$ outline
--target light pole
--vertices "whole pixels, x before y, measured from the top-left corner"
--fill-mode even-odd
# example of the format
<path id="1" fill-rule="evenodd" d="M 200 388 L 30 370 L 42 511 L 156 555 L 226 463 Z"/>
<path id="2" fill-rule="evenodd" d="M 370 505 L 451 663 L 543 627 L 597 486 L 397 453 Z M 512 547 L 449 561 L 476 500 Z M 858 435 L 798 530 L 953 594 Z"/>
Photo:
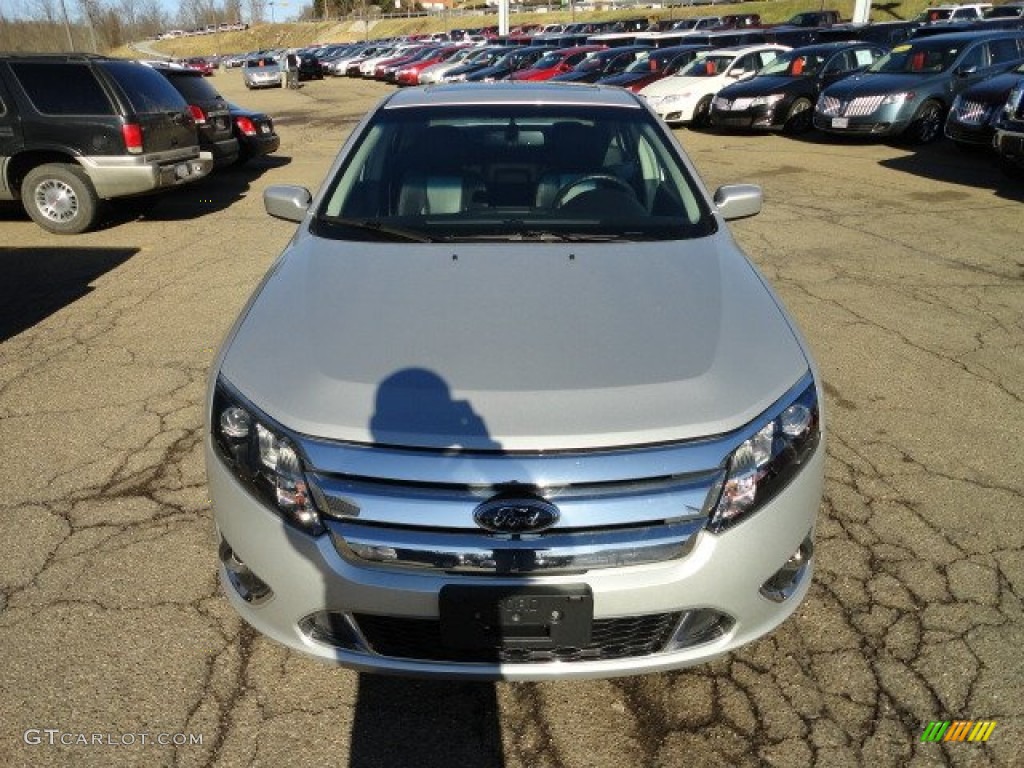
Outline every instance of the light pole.
<path id="1" fill-rule="evenodd" d="M 271 23 L 275 23 L 274 7 L 275 5 L 274 0 L 269 0 L 268 4 L 270 8 L 271 16 Z"/>

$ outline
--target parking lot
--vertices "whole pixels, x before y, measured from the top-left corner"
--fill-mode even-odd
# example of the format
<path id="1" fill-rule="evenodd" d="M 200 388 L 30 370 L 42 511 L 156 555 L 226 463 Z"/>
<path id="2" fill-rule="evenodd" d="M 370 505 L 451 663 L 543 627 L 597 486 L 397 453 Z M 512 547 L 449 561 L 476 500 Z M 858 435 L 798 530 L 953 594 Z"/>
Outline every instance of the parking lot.
<path id="1" fill-rule="evenodd" d="M 810 596 L 794 617 L 766 639 L 709 665 L 669 674 L 604 681 L 531 684 L 455 684 L 362 676 L 294 654 L 244 626 L 218 592 L 212 520 L 202 462 L 202 405 L 208 364 L 230 323 L 295 228 L 264 214 L 260 192 L 271 183 L 319 185 L 343 138 L 389 86 L 339 79 L 307 83 L 301 89 L 246 92 L 236 71 L 220 71 L 211 81 L 227 98 L 274 115 L 282 141 L 279 154 L 167 194 L 146 214 L 116 211 L 100 230 L 68 239 L 47 235 L 14 207 L 0 208 L 0 632 L 0 766 L 435 766 L 587 768 L 737 766 L 1020 766 L 1024 728 L 1024 449 L 1024 181 L 1004 178 L 984 154 L 959 152 L 945 140 L 923 149 L 876 143 L 676 131 L 709 187 L 740 181 L 763 185 L 766 206 L 759 216 L 732 224 L 735 236 L 781 294 L 817 354 L 827 392 L 828 460 L 826 494 L 817 529 L 817 570 Z M 931 721 L 996 721 L 988 741 L 929 743 L 920 738 Z"/>

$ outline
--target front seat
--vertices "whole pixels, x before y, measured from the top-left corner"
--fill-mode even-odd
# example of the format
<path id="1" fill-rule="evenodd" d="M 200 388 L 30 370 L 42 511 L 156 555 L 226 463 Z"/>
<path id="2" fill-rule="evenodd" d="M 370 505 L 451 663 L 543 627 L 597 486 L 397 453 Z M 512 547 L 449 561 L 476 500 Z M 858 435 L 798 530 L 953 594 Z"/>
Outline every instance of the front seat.
<path id="1" fill-rule="evenodd" d="M 402 176 L 397 203 L 397 214 L 401 216 L 412 216 L 430 214 L 453 214 L 485 205 L 487 200 L 487 189 L 481 175 L 465 167 L 465 140 L 458 128 L 451 126 L 435 126 L 427 129 L 419 142 L 424 149 L 420 160 Z"/>

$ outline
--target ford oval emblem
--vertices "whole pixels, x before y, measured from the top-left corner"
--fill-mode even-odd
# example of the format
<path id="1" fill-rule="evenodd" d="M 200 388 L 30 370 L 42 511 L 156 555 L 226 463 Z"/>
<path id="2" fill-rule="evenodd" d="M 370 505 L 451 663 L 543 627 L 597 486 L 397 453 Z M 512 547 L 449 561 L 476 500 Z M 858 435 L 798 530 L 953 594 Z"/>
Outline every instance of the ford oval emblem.
<path id="1" fill-rule="evenodd" d="M 474 520 L 481 527 L 494 533 L 515 534 L 536 533 L 547 529 L 556 524 L 560 516 L 557 506 L 542 499 L 518 497 L 498 497 L 480 504 L 474 511 Z"/>

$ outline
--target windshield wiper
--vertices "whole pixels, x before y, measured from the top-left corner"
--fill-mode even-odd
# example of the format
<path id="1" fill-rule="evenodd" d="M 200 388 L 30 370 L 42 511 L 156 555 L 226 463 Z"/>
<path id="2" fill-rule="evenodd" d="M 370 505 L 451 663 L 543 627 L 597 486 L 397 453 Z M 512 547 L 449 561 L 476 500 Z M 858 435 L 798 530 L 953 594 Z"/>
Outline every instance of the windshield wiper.
<path id="1" fill-rule="evenodd" d="M 514 242 L 605 242 L 637 239 L 629 234 L 601 233 L 555 232 L 543 230 L 526 230 L 509 232 L 485 233 L 461 236 L 449 236 L 442 238 L 446 242 L 500 241 Z"/>
<path id="2" fill-rule="evenodd" d="M 434 239 L 416 231 L 386 226 L 378 219 L 355 219 L 331 217 L 325 217 L 321 220 L 328 225 L 346 227 L 371 232 L 395 240 L 419 242 L 434 242 Z"/>

